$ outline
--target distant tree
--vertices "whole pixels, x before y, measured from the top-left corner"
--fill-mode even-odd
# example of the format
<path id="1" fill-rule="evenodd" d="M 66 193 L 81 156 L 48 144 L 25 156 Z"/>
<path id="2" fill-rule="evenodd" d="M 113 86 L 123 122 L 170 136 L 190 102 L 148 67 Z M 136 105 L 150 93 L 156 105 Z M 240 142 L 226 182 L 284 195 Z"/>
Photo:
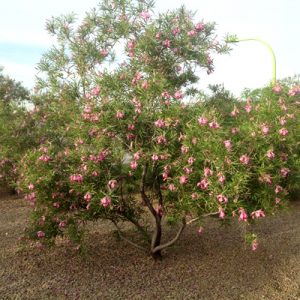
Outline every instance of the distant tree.
<path id="1" fill-rule="evenodd" d="M 4 75 L 3 71 L 3 67 L 0 67 L 0 101 L 7 104 L 11 102 L 19 103 L 29 99 L 29 92 L 23 85 L 22 87 L 22 83 L 15 80 L 6 75 Z"/>
<path id="2" fill-rule="evenodd" d="M 17 167 L 17 163 L 25 151 L 34 144 L 33 139 L 33 123 L 30 121 L 31 117 L 30 113 L 26 110 L 25 102 L 29 103 L 30 96 L 29 91 L 18 82 L 8 76 L 3 74 L 3 68 L 0 68 L 0 186 L 7 188 L 13 191 L 18 176 Z"/>

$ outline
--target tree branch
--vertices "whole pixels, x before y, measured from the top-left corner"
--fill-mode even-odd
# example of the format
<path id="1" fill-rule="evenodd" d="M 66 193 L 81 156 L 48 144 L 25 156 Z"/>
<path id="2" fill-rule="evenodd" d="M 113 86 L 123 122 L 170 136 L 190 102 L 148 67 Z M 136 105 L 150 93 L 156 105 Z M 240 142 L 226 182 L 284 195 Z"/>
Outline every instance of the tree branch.
<path id="1" fill-rule="evenodd" d="M 154 217 L 156 218 L 157 214 L 156 210 L 154 208 L 151 203 L 149 198 L 146 194 L 145 192 L 146 178 L 147 173 L 148 169 L 148 163 L 146 163 L 143 168 L 142 177 L 141 185 L 140 186 L 140 191 L 142 198 L 143 201 L 146 205 Z"/>
<path id="2" fill-rule="evenodd" d="M 206 217 L 216 215 L 220 213 L 218 212 L 211 212 L 213 213 L 208 213 L 196 218 L 190 220 L 185 224 L 188 225 L 189 225 L 203 217 Z"/>
<path id="3" fill-rule="evenodd" d="M 136 248 L 145 252 L 146 250 L 145 248 L 139 245 L 128 239 L 124 237 L 119 227 L 115 221 L 111 220 L 112 222 L 115 226 L 116 227 L 119 238 L 120 238 Z"/>
<path id="4" fill-rule="evenodd" d="M 160 186 L 159 179 L 157 176 L 155 179 L 155 184 L 158 198 L 159 202 L 159 204 L 162 208 L 163 206 L 163 197 Z"/>
<path id="5" fill-rule="evenodd" d="M 174 238 L 170 241 L 164 244 L 162 244 L 153 248 L 152 250 L 151 248 L 151 252 L 154 253 L 168 247 L 172 245 L 178 240 L 186 225 L 186 221 L 184 217 L 182 220 L 182 224 L 179 230 Z"/>
<path id="6" fill-rule="evenodd" d="M 124 216 L 126 219 L 134 225 L 135 225 L 138 231 L 145 237 L 146 240 L 150 245 L 151 239 L 148 233 L 139 223 L 139 222 L 127 216 Z"/>

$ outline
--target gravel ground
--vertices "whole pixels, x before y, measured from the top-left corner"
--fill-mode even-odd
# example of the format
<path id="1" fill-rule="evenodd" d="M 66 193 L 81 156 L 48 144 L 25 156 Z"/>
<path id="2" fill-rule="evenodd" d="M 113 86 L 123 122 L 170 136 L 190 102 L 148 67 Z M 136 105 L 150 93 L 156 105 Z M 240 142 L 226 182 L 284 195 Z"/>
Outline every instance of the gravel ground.
<path id="1" fill-rule="evenodd" d="M 199 236 L 195 227 L 188 228 L 177 243 L 172 248 L 165 250 L 163 262 L 155 262 L 149 257 L 122 241 L 118 241 L 111 235 L 110 228 L 100 223 L 92 224 L 87 238 L 88 253 L 85 258 L 80 257 L 71 246 L 60 245 L 50 250 L 39 250 L 35 248 L 23 247 L 17 239 L 22 233 L 30 208 L 22 199 L 1 196 L 0 202 L 0 299 L 172 299 L 245 299 L 300 300 L 300 201 L 293 202 L 289 210 L 285 211 L 274 217 L 266 217 L 253 227 L 260 237 L 260 244 L 256 252 L 252 252 L 245 244 L 241 234 L 242 228 L 237 224 L 221 227 L 215 218 L 207 220 L 203 234 Z M 174 236 L 174 230 L 169 229 L 166 236 Z"/>

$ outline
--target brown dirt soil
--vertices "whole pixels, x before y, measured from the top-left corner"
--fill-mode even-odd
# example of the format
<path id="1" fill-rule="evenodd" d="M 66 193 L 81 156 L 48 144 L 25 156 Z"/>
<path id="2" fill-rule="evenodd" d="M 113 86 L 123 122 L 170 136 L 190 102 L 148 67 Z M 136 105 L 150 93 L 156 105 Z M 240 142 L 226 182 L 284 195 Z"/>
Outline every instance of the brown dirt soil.
<path id="1" fill-rule="evenodd" d="M 15 197 L 8 196 L 0 198 L 0 299 L 206 299 L 257 299 L 300 300 L 300 202 L 293 202 L 289 210 L 285 211 L 274 217 L 267 217 L 256 224 L 253 229 L 261 236 L 258 251 L 252 252 L 244 243 L 241 235 L 242 229 L 238 224 L 220 227 L 216 219 L 207 220 L 204 233 L 199 237 L 195 226 L 188 228 L 177 243 L 171 248 L 165 251 L 163 261 L 155 262 L 143 253 L 122 241 L 117 241 L 103 224 L 98 223 L 91 225 L 87 240 L 89 252 L 85 258 L 80 257 L 73 248 L 61 245 L 51 249 L 42 251 L 35 248 L 21 247 L 17 239 L 21 235 L 30 209 L 24 201 Z M 168 229 L 166 236 L 174 236 L 174 230 Z"/>

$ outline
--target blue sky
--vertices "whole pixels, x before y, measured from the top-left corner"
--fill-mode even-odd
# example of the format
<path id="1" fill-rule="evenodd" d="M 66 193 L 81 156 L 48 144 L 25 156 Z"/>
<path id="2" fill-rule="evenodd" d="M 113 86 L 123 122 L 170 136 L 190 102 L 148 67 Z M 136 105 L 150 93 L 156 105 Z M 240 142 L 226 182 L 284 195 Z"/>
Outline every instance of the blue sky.
<path id="1" fill-rule="evenodd" d="M 271 44 L 276 54 L 278 79 L 300 73 L 300 61 L 299 57 L 300 49 L 300 16 L 300 0 L 220 0 L 156 0 L 156 11 L 163 11 L 185 5 L 190 9 L 197 12 L 196 19 L 207 21 L 215 21 L 217 25 L 217 33 L 220 40 L 227 33 L 237 34 L 240 38 L 258 37 Z M 35 67 L 42 55 L 51 45 L 53 41 L 47 34 L 45 30 L 45 22 L 47 18 L 70 12 L 76 12 L 79 18 L 83 16 L 84 12 L 97 5 L 98 1 L 94 0 L 79 0 L 75 1 L 67 0 L 2 0 L 0 6 L 0 66 L 4 66 L 6 74 L 24 83 L 28 88 L 32 88 L 34 84 Z M 263 46 L 255 42 L 243 42 L 236 45 L 229 56 L 223 56 L 215 59 L 216 71 L 211 75 L 203 77 L 199 84 L 202 89 L 210 83 L 224 83 L 226 87 L 238 94 L 244 87 L 255 88 L 266 84 L 271 80 L 272 64 L 268 52 Z"/>

